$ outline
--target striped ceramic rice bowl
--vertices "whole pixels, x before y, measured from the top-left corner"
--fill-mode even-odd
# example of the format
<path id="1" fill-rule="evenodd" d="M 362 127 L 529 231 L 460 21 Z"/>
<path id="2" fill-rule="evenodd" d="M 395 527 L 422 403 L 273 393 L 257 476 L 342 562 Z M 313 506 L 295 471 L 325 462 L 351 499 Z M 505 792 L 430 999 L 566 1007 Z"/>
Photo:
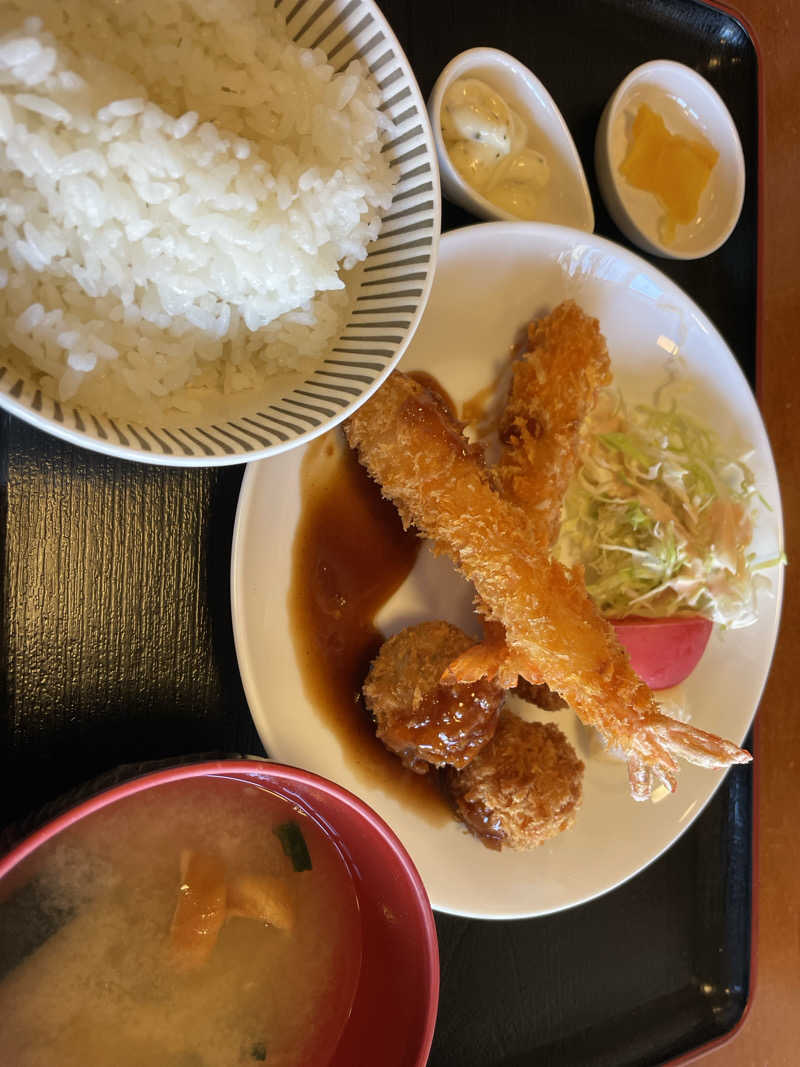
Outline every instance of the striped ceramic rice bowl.
<path id="1" fill-rule="evenodd" d="M 0 248 L 0 405 L 40 427 L 75 443 L 128 458 L 173 465 L 213 465 L 257 459 L 302 444 L 345 418 L 378 387 L 402 355 L 424 310 L 432 280 L 440 222 L 438 174 L 426 110 L 405 55 L 372 0 L 201 0 L 147 0 L 121 6 L 110 0 L 10 0 L 0 16 Z"/>

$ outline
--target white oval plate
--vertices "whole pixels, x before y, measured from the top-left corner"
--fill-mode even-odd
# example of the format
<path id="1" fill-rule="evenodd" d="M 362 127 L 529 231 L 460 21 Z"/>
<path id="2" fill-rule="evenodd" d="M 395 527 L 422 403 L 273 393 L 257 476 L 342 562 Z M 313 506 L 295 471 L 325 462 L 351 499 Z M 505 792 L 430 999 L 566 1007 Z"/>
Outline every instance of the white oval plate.
<path id="1" fill-rule="evenodd" d="M 585 902 L 629 879 L 671 845 L 701 811 L 723 778 L 723 773 L 682 765 L 677 794 L 639 805 L 629 798 L 624 766 L 598 754 L 592 737 L 569 712 L 541 714 L 561 724 L 586 764 L 583 804 L 574 828 L 529 853 L 489 852 L 455 822 L 433 826 L 388 793 L 365 783 L 305 695 L 287 622 L 292 543 L 299 512 L 299 475 L 304 449 L 250 465 L 243 482 L 234 534 L 232 566 L 232 612 L 239 666 L 255 724 L 270 756 L 326 776 L 363 798 L 391 825 L 413 857 L 435 909 L 468 916 L 502 918 L 543 915 Z M 769 444 L 753 395 L 734 357 L 706 316 L 666 277 L 633 254 L 605 240 L 581 232 L 547 225 L 499 222 L 456 230 L 442 238 L 438 268 L 428 309 L 401 366 L 405 370 L 422 369 L 436 376 L 458 404 L 490 382 L 521 326 L 566 298 L 574 298 L 587 312 L 598 317 L 609 344 L 615 378 L 629 397 L 651 397 L 670 351 L 680 350 L 696 387 L 683 406 L 703 414 L 725 440 L 736 437 L 753 445 L 750 463 L 770 512 L 763 507 L 755 535 L 755 550 L 765 556 L 784 547 L 779 491 Z M 681 688 L 695 724 L 741 743 L 751 723 L 766 679 L 777 634 L 783 581 L 782 567 L 771 571 L 773 593 L 761 596 L 759 622 L 744 630 L 714 633 L 700 665 Z M 414 620 L 444 617 L 469 627 L 471 592 L 446 561 L 423 550 L 413 573 L 377 618 L 387 635 Z"/>

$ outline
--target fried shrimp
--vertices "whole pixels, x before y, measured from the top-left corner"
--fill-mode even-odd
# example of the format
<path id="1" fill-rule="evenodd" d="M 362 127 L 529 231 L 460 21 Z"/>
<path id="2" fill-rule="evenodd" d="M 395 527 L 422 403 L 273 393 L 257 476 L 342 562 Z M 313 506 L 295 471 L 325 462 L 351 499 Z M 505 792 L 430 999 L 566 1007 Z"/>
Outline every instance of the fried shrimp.
<path id="1" fill-rule="evenodd" d="M 463 767 L 493 736 L 506 692 L 495 682 L 482 677 L 471 683 L 450 682 L 444 685 L 440 680 L 449 663 L 475 643 L 464 632 L 444 621 L 433 621 L 406 628 L 384 643 L 372 664 L 363 687 L 365 702 L 376 723 L 376 733 L 387 748 L 399 755 L 404 765 L 418 773 L 426 773 L 431 766 Z"/>
<path id="2" fill-rule="evenodd" d="M 501 494 L 525 511 L 531 524 L 531 534 L 549 547 L 558 535 L 563 497 L 578 465 L 578 445 L 581 426 L 595 404 L 598 390 L 611 382 L 610 362 L 606 344 L 597 320 L 585 314 L 574 301 L 565 301 L 543 318 L 528 326 L 528 351 L 514 364 L 512 385 L 498 431 L 504 447 L 493 473 Z"/>
<path id="3" fill-rule="evenodd" d="M 586 315 L 574 301 L 568 300 L 557 306 L 549 315 L 528 325 L 528 349 L 513 365 L 512 382 L 498 430 L 503 447 L 492 475 L 500 493 L 523 510 L 529 520 L 531 537 L 549 549 L 558 536 L 563 498 L 579 463 L 579 438 L 582 425 L 596 403 L 598 390 L 612 380 L 607 346 L 597 319 Z M 524 699 L 549 711 L 565 706 L 565 702 L 544 683 L 534 685 L 521 676 L 514 689 Z"/>
<path id="4" fill-rule="evenodd" d="M 457 672 L 460 682 L 487 676 L 510 688 L 519 673 L 533 684 L 545 683 L 567 701 L 584 723 L 597 728 L 610 744 L 626 753 L 632 794 L 639 800 L 651 794 L 654 776 L 674 790 L 678 768 L 674 754 L 704 767 L 721 767 L 750 760 L 750 755 L 733 744 L 661 714 L 649 688 L 636 676 L 611 626 L 599 614 L 585 589 L 581 568 L 569 569 L 550 559 L 546 548 L 532 537 L 524 513 L 496 491 L 480 452 L 470 445 L 447 412 L 424 387 L 397 371 L 348 421 L 345 433 L 366 468 L 398 510 L 405 525 L 412 525 L 441 552 L 446 552 L 472 584 L 488 618 L 503 625 L 509 653 L 504 661 L 501 648 L 467 649 L 472 674 Z"/>
<path id="5" fill-rule="evenodd" d="M 504 709 L 493 738 L 462 771 L 446 773 L 446 782 L 460 819 L 488 848 L 499 849 L 505 846 L 515 849 L 530 849 L 559 834 L 573 825 L 582 797 L 583 764 L 560 729 L 553 724 L 527 722 Z"/>

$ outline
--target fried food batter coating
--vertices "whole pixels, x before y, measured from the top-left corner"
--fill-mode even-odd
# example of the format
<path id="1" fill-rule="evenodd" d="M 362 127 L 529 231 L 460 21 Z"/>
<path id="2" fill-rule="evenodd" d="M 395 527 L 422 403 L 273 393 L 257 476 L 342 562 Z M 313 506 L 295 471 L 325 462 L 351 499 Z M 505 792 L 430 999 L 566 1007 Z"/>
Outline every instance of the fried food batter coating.
<path id="1" fill-rule="evenodd" d="M 450 665 L 449 672 L 460 678 L 459 670 L 463 670 L 471 677 L 484 671 L 492 676 L 502 680 L 503 685 L 511 689 L 516 696 L 532 705 L 548 711 L 556 711 L 568 706 L 558 693 L 551 690 L 546 683 L 535 684 L 530 682 L 524 677 L 507 673 L 506 664 L 510 662 L 504 627 L 495 621 L 484 619 L 484 635 L 481 643 L 475 644 Z M 486 662 L 491 659 L 494 665 L 490 670 Z M 478 604 L 477 608 L 478 614 L 485 614 Z"/>
<path id="2" fill-rule="evenodd" d="M 513 690 L 515 695 L 526 702 L 543 710 L 552 711 L 560 710 L 568 706 L 558 693 L 551 690 L 545 683 L 539 684 L 533 684 L 523 677 L 519 677 L 517 684 Z"/>
<path id="3" fill-rule="evenodd" d="M 387 748 L 399 755 L 405 765 L 418 773 L 426 773 L 432 765 L 462 767 L 493 737 L 505 692 L 497 683 L 484 678 L 471 683 L 441 683 L 441 677 L 450 662 L 475 643 L 459 628 L 442 621 L 431 621 L 407 628 L 385 642 L 372 664 L 363 688 L 365 701 L 376 722 L 377 734 Z"/>
<path id="4" fill-rule="evenodd" d="M 595 404 L 598 390 L 611 382 L 610 362 L 606 344 L 597 320 L 585 314 L 571 299 L 559 305 L 548 315 L 528 326 L 529 350 L 514 364 L 512 385 L 498 432 L 504 447 L 494 471 L 501 494 L 525 511 L 531 523 L 533 535 L 549 546 L 558 535 L 563 497 L 578 465 L 578 446 L 581 426 Z"/>
<path id="5" fill-rule="evenodd" d="M 460 819 L 489 848 L 530 849 L 568 829 L 574 822 L 582 797 L 583 764 L 557 725 L 526 721 L 504 709 L 493 738 L 462 771 L 447 772 L 446 781 Z"/>
<path id="6" fill-rule="evenodd" d="M 535 685 L 544 682 L 564 698 L 585 724 L 596 727 L 612 745 L 627 754 L 630 786 L 635 799 L 646 799 L 653 787 L 653 774 L 674 790 L 678 767 L 670 752 L 705 767 L 720 767 L 751 760 L 749 755 L 735 745 L 662 714 L 649 689 L 636 675 L 610 624 L 600 616 L 586 590 L 581 568 L 565 569 L 531 535 L 524 513 L 496 491 L 482 458 L 425 388 L 397 371 L 346 423 L 347 439 L 385 495 L 395 503 L 405 525 L 412 525 L 441 552 L 446 552 L 473 586 L 484 609 L 504 627 L 508 648 L 505 666 L 494 648 L 490 669 L 480 663 L 481 645 L 472 665 L 476 673 L 456 675 L 460 681 L 518 673 Z"/>
<path id="7" fill-rule="evenodd" d="M 498 429 L 503 448 L 492 475 L 501 494 L 524 511 L 529 520 L 532 538 L 549 547 L 555 542 L 559 532 L 563 498 L 579 463 L 579 439 L 582 425 L 596 403 L 598 390 L 612 380 L 607 346 L 596 319 L 586 315 L 574 300 L 560 303 L 549 315 L 528 325 L 528 350 L 513 365 L 512 382 Z M 515 689 L 523 699 L 551 711 L 566 704 L 544 684 L 533 685 L 520 677 Z"/>

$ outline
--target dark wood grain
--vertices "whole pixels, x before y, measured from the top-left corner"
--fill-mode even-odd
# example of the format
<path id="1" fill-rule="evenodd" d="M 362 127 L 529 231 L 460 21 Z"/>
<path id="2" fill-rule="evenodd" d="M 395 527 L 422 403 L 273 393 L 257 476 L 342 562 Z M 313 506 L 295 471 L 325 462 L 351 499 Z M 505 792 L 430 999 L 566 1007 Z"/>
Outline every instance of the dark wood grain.
<path id="1" fill-rule="evenodd" d="M 2 685 L 0 777 L 4 823 L 117 764 L 211 750 L 263 753 L 249 717 L 235 659 L 229 605 L 231 534 L 242 469 L 180 470 L 123 462 L 69 446 L 5 415 L 0 428 L 4 494 Z"/>

